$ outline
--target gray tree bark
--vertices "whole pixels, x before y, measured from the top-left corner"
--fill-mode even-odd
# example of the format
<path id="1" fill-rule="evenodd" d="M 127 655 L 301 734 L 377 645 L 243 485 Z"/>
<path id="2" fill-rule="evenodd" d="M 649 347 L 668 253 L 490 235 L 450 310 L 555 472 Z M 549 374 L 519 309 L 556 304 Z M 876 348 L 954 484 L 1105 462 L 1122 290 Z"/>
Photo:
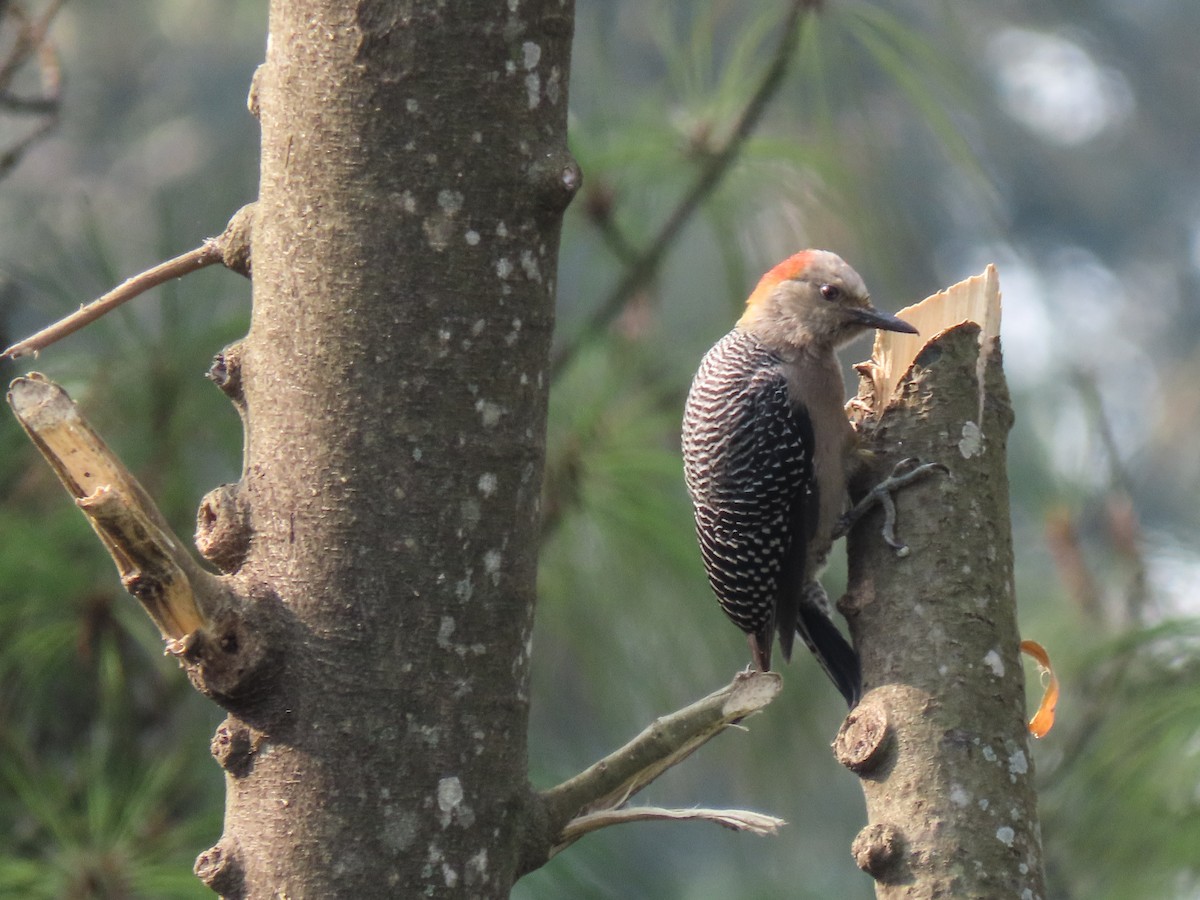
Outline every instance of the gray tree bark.
<path id="1" fill-rule="evenodd" d="M 1013 587 L 1013 558 L 1006 467 L 1006 443 L 1013 416 L 1003 373 L 998 337 L 986 337 L 985 364 L 980 365 L 980 327 L 966 322 L 929 341 L 891 398 L 877 396 L 870 378 L 864 378 L 859 400 L 868 410 L 865 429 L 882 473 L 909 455 L 948 466 L 950 476 L 932 476 L 898 494 L 899 523 L 912 555 L 900 559 L 879 538 L 880 514 L 867 518 L 849 535 L 849 595 L 841 602 L 862 658 L 866 696 L 844 723 L 834 747 L 839 759 L 861 776 L 870 821 L 852 847 L 858 865 L 874 877 L 879 898 L 998 897 L 1037 899 L 1045 896 L 1040 836 L 1025 717 L 1025 690 Z"/>
<path id="2" fill-rule="evenodd" d="M 581 178 L 566 149 L 567 80 L 574 11 L 570 0 L 488 2 L 273 0 L 267 58 L 255 78 L 250 104 L 262 125 L 261 187 L 253 227 L 253 319 L 248 337 L 219 358 L 213 377 L 241 408 L 246 424 L 245 473 L 204 506 L 205 533 L 221 535 L 210 557 L 224 565 L 248 626 L 227 632 L 248 637 L 236 683 L 218 698 L 231 713 L 214 740 L 214 753 L 228 772 L 225 829 L 219 843 L 197 860 L 197 871 L 214 889 L 228 897 L 506 896 L 514 880 L 525 805 L 527 694 L 559 219 Z"/>

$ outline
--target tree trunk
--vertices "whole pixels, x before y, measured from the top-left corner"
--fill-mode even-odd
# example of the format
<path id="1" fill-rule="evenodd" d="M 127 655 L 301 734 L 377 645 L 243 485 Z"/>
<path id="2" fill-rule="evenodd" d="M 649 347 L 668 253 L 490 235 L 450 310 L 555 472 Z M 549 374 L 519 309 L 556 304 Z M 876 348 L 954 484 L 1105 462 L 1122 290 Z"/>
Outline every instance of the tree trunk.
<path id="1" fill-rule="evenodd" d="M 581 179 L 566 149 L 566 91 L 574 8 L 569 0 L 486 2 L 272 0 L 267 60 L 256 75 L 250 103 L 262 126 L 261 185 L 253 232 L 254 315 L 248 337 L 219 360 L 217 380 L 242 408 L 246 423 L 245 471 L 217 510 L 245 528 L 231 581 L 247 608 L 264 661 L 224 703 L 231 713 L 213 743 L 228 786 L 224 835 L 197 863 L 197 871 L 215 890 L 232 897 L 507 896 L 513 881 L 525 803 L 527 695 L 555 272 L 561 214 Z"/>
<path id="2" fill-rule="evenodd" d="M 997 338 L 985 326 L 981 364 L 981 328 L 972 322 L 949 328 L 926 345 L 893 394 L 865 377 L 858 401 L 874 409 L 865 428 L 882 472 L 909 455 L 946 464 L 951 474 L 930 477 L 898 494 L 899 529 L 913 552 L 900 560 L 879 537 L 879 514 L 865 520 L 849 536 L 849 592 L 842 604 L 862 657 L 866 696 L 848 718 L 834 746 L 840 760 L 861 775 L 870 820 L 854 844 L 857 863 L 875 878 L 880 898 L 993 897 L 1036 898 L 1045 896 L 1040 837 L 1025 716 L 1025 693 L 1013 589 L 1013 558 L 1006 469 L 1006 439 L 1013 420 Z M 986 286 L 994 295 L 998 328 L 998 292 L 993 271 Z M 926 337 L 940 329 L 922 327 Z"/>

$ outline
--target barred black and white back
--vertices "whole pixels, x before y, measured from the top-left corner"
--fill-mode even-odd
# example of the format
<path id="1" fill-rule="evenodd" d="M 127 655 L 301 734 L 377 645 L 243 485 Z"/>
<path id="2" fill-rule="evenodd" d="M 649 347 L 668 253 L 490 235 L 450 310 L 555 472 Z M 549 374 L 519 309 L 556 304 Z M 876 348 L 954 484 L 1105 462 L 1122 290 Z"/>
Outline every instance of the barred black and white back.
<path id="1" fill-rule="evenodd" d="M 816 528 L 819 500 L 813 472 L 813 431 L 807 413 L 791 402 L 784 361 L 749 333 L 735 328 L 710 349 L 699 368 L 687 397 L 682 436 L 685 477 L 695 511 L 697 534 L 709 581 L 725 614 L 755 641 L 764 668 L 769 667 L 773 640 L 777 633 L 785 659 L 789 659 L 795 634 L 799 633 L 849 702 L 856 702 L 859 690 L 858 659 L 826 614 L 815 602 L 813 573 L 806 572 L 806 547 Z"/>

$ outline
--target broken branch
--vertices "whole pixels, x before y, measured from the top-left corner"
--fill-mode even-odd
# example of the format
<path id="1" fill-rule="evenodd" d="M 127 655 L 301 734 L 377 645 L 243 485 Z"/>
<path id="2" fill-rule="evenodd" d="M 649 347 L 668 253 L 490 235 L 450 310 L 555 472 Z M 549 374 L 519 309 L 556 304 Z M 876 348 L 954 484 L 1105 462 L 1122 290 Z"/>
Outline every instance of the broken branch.
<path id="1" fill-rule="evenodd" d="M 217 608 L 218 580 L 200 567 L 175 538 L 160 511 L 132 475 L 79 412 L 66 391 L 37 372 L 12 381 L 7 399 L 21 425 L 70 493 L 114 560 L 126 588 L 140 601 L 167 641 L 178 641 L 205 627 L 209 619 L 205 611 Z"/>
<path id="2" fill-rule="evenodd" d="M 628 799 L 728 727 L 765 708 L 780 692 L 783 681 L 777 673 L 750 672 L 738 674 L 730 685 L 676 712 L 658 719 L 630 742 L 574 777 L 539 795 L 548 819 L 546 832 L 534 839 L 539 842 L 528 854 L 532 862 L 522 867 L 529 872 L 588 832 L 613 824 L 642 819 L 701 819 L 761 834 L 772 833 L 783 821 L 749 811 L 700 809 L 672 810 L 651 807 L 619 810 Z"/>

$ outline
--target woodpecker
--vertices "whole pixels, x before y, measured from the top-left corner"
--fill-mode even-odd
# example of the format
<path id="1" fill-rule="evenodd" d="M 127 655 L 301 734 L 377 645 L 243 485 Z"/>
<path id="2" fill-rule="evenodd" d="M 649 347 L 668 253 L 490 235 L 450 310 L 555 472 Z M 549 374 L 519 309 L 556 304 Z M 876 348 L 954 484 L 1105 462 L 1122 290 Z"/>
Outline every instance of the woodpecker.
<path id="1" fill-rule="evenodd" d="M 711 348 L 701 363 L 687 397 L 682 437 L 685 478 L 694 509 L 698 541 L 710 584 L 725 614 L 748 635 L 753 667 L 768 672 L 776 634 L 785 660 L 790 660 L 795 634 L 799 634 L 852 708 L 862 693 L 858 656 L 833 622 L 829 600 L 818 579 L 848 502 L 847 479 L 856 436 L 844 410 L 845 386 L 835 349 L 871 329 L 916 333 L 912 325 L 872 307 L 863 279 L 835 253 L 807 249 L 788 258 L 763 275 L 734 328 Z"/>

